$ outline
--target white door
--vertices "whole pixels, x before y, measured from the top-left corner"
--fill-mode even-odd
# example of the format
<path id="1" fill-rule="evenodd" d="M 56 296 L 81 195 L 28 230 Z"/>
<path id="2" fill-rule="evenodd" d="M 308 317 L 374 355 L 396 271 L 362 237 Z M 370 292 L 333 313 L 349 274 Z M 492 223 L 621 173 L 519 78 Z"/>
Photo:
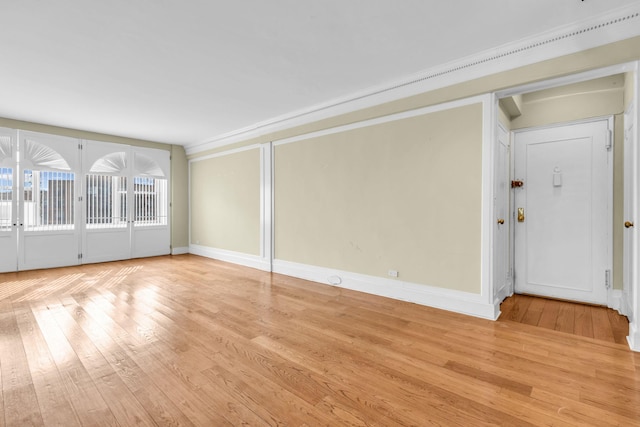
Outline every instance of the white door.
<path id="1" fill-rule="evenodd" d="M 15 166 L 17 153 L 17 139 L 15 130 L 0 128 L 0 272 L 16 271 L 17 267 L 17 232 L 18 228 L 17 217 L 17 170 Z"/>
<path id="2" fill-rule="evenodd" d="M 78 264 L 80 251 L 79 240 L 80 232 L 76 220 L 80 213 L 77 201 L 80 187 L 78 178 L 80 170 L 78 140 L 71 138 L 31 132 L 19 131 L 19 182 L 18 193 L 21 197 L 19 204 L 18 251 L 18 268 L 22 270 L 63 266 Z"/>
<path id="3" fill-rule="evenodd" d="M 84 181 L 83 238 L 82 263 L 91 263 L 127 259 L 131 258 L 131 230 L 132 226 L 129 216 L 129 208 L 133 197 L 127 190 L 131 180 L 131 147 L 127 145 L 93 141 L 84 141 L 83 154 Z"/>
<path id="4" fill-rule="evenodd" d="M 170 242 L 169 207 L 168 189 L 170 174 L 170 153 L 167 151 L 137 147 L 133 147 L 133 175 L 132 179 L 133 185 L 133 198 L 131 217 L 133 225 L 132 234 L 132 257 L 142 257 L 166 255 L 171 252 Z"/>
<path id="5" fill-rule="evenodd" d="M 509 133 L 501 126 L 498 126 L 498 138 L 495 147 L 495 176 L 494 183 L 495 187 L 494 192 L 494 208 L 496 216 L 496 223 L 494 226 L 494 258 L 495 262 L 494 269 L 494 293 L 496 302 L 500 302 L 508 296 L 512 294 L 512 283 L 510 271 L 510 232 L 509 205 L 509 196 L 510 188 L 509 179 L 510 175 L 509 171 L 510 165 Z"/>
<path id="6" fill-rule="evenodd" d="M 517 133 L 514 142 L 514 178 L 524 184 L 514 190 L 515 204 L 514 220 L 515 236 L 515 290 L 519 293 L 526 293 L 598 304 L 607 304 L 607 288 L 611 282 L 611 235 L 612 177 L 611 150 L 608 119 L 588 123 L 574 124 Z"/>

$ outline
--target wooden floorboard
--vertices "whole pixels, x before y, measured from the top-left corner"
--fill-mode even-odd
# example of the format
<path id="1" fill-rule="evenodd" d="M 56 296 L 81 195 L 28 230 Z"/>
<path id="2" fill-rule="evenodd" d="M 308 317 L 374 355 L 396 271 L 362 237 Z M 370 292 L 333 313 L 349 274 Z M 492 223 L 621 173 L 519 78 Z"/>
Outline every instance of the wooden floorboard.
<path id="1" fill-rule="evenodd" d="M 260 271 L 190 255 L 180 255 L 0 275 L 0 426 L 49 425 L 298 426 L 412 426 L 555 425 L 640 426 L 640 357 L 627 348 L 628 323 L 615 313 L 598 307 L 574 305 L 527 296 L 508 298 L 502 305 L 502 318 L 494 322 Z"/>
<path id="2" fill-rule="evenodd" d="M 595 339 L 626 345 L 626 338 L 629 332 L 629 326 L 628 319 L 611 309 L 604 307 L 525 295 L 515 294 L 504 301 L 501 306 L 500 322 L 515 322 L 544 328 Z"/>

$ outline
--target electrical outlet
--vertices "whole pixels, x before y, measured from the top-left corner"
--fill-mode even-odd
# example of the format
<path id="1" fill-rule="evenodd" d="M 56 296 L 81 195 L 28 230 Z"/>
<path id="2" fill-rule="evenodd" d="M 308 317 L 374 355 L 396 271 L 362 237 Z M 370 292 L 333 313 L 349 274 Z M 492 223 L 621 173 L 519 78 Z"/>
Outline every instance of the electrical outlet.
<path id="1" fill-rule="evenodd" d="M 394 270 L 389 270 L 388 272 L 388 276 L 392 277 L 397 278 L 399 274 L 398 271 Z"/>

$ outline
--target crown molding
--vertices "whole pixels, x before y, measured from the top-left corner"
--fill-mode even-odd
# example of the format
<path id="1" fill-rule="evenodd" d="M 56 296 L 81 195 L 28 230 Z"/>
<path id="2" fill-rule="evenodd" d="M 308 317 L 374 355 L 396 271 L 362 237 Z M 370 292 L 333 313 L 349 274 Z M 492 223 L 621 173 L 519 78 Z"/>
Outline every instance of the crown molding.
<path id="1" fill-rule="evenodd" d="M 491 49 L 414 74 L 383 85 L 376 86 L 319 104 L 295 111 L 199 142 L 185 145 L 187 156 L 290 128 L 337 116 L 392 101 L 478 78 L 616 42 L 640 35 L 640 5 L 632 5 L 617 9 L 592 19 L 581 21 Z"/>

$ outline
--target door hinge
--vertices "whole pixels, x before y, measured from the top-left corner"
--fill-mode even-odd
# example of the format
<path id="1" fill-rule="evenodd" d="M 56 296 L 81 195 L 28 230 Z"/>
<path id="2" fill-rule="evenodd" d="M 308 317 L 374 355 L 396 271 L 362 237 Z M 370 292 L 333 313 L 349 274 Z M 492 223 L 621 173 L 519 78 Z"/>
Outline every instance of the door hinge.
<path id="1" fill-rule="evenodd" d="M 81 254 L 80 252 L 78 255 L 78 260 L 81 260 L 83 256 L 82 252 Z"/>
<path id="2" fill-rule="evenodd" d="M 605 285 L 606 289 L 610 289 L 611 287 L 611 270 L 607 269 L 606 271 L 605 269 Z"/>
<path id="3" fill-rule="evenodd" d="M 78 149 L 81 150 L 83 149 L 82 143 L 78 143 Z"/>
<path id="4" fill-rule="evenodd" d="M 608 151 L 612 149 L 613 139 L 613 132 L 612 130 L 608 130 L 608 137 L 607 141 L 606 148 Z"/>
<path id="5" fill-rule="evenodd" d="M 79 202 L 82 202 L 83 198 L 82 196 L 79 196 L 78 199 Z"/>

